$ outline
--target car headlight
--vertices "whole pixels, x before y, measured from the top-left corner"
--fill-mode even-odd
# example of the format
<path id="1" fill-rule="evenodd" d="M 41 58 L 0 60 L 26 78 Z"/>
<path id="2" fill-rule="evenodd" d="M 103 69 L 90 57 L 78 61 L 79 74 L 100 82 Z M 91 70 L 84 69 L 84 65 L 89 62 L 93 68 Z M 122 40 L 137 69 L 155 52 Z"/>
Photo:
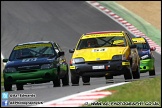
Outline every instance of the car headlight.
<path id="1" fill-rule="evenodd" d="M 49 64 L 43 64 L 41 67 L 41 69 L 49 69 L 54 67 L 53 63 Z"/>
<path id="2" fill-rule="evenodd" d="M 16 72 L 16 69 L 13 67 L 7 67 L 9 68 L 5 68 L 4 71 L 5 72 Z"/>
<path id="3" fill-rule="evenodd" d="M 126 60 L 126 56 L 124 55 L 114 55 L 112 58 L 112 60 Z"/>
<path id="4" fill-rule="evenodd" d="M 83 63 L 85 62 L 84 58 L 75 58 L 71 60 L 71 62 L 72 64 Z"/>

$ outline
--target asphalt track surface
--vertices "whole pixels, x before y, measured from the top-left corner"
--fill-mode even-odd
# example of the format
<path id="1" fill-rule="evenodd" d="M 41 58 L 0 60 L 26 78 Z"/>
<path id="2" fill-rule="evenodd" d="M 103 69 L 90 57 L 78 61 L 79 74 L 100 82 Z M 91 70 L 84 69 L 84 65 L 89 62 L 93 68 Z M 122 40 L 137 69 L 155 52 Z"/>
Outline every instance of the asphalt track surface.
<path id="1" fill-rule="evenodd" d="M 7 59 L 13 47 L 17 44 L 25 42 L 34 41 L 39 41 L 44 40 L 42 41 L 51 40 L 57 42 L 62 48 L 65 52 L 68 64 L 71 57 L 71 54 L 67 51 L 71 48 L 74 48 L 78 40 L 83 33 L 95 31 L 116 30 L 123 30 L 127 31 L 127 30 L 107 16 L 102 13 L 84 1 L 1 1 L 1 52 Z M 91 78 L 91 85 L 87 86 L 83 86 L 81 78 L 79 86 L 71 86 L 71 82 L 70 86 L 53 88 L 52 83 L 53 82 L 40 84 L 30 85 L 25 85 L 23 90 L 17 91 L 14 85 L 13 90 L 8 93 L 17 94 L 23 93 L 28 94 L 32 93 L 36 94 L 36 98 L 11 98 L 8 100 L 21 101 L 42 101 L 46 102 L 77 93 L 85 91 L 108 85 L 103 77 L 99 78 Z M 157 76 L 161 75 L 161 55 L 155 52 L 155 62 L 156 74 Z M 124 76 L 122 75 L 120 76 L 114 76 L 114 83 L 124 82 Z M 148 72 L 141 74 L 141 79 L 149 78 Z M 19 106 L 14 106 L 17 107 Z"/>

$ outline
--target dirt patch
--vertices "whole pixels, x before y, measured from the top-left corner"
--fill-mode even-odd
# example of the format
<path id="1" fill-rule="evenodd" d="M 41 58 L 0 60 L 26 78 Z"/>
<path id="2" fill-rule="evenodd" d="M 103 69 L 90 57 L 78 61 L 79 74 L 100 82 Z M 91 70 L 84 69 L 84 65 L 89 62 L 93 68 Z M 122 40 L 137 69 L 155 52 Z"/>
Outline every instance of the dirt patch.
<path id="1" fill-rule="evenodd" d="M 161 1 L 115 1 L 119 4 L 123 6 L 134 13 L 141 17 L 146 21 L 150 23 L 150 24 L 154 26 L 161 31 Z"/>

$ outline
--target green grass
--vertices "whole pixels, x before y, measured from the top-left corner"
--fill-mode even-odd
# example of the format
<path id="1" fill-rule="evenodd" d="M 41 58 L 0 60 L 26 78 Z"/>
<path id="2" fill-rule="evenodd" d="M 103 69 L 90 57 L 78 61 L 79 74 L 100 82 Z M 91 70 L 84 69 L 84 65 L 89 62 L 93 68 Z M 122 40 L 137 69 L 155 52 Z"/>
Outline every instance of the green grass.
<path id="1" fill-rule="evenodd" d="M 107 89 L 108 90 L 115 90 L 115 92 L 111 95 L 101 99 L 96 102 L 100 103 L 104 103 L 113 102 L 117 102 L 117 105 L 122 103 L 119 102 L 138 102 L 138 103 L 142 102 L 148 105 L 145 105 L 145 107 L 150 107 L 149 104 L 159 103 L 158 104 L 160 105 L 155 105 L 153 106 L 160 107 L 161 105 L 161 76 L 157 76 L 159 77 L 152 78 L 141 80 L 135 81 L 131 83 L 129 83 L 124 85 L 111 88 Z M 139 107 L 141 106 L 139 105 L 135 104 Z M 95 106 L 98 107 L 97 104 Z M 120 106 L 116 106 L 114 107 L 118 107 Z M 90 106 L 89 104 L 88 107 L 90 107 Z M 93 106 L 95 105 L 91 106 L 92 107 L 95 107 Z M 101 106 L 100 104 L 99 108 Z M 126 106 L 129 107 L 131 106 Z"/>

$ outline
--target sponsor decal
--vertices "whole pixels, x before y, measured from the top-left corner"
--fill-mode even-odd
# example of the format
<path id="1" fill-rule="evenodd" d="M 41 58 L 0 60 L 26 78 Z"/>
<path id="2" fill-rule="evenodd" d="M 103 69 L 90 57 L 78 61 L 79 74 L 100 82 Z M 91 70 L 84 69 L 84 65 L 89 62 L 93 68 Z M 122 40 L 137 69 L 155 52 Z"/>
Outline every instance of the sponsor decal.
<path id="1" fill-rule="evenodd" d="M 92 49 L 92 52 L 102 52 L 107 51 L 107 48 L 99 48 L 95 49 Z"/>
<path id="2" fill-rule="evenodd" d="M 147 55 L 145 55 L 140 58 L 144 59 L 148 57 L 150 56 Z"/>
<path id="3" fill-rule="evenodd" d="M 14 50 L 16 50 L 28 48 L 39 47 L 52 47 L 52 44 L 29 44 L 27 45 L 20 45 L 15 47 Z"/>
<path id="4" fill-rule="evenodd" d="M 35 61 L 38 59 L 36 58 L 26 58 L 28 59 L 23 59 L 22 62 L 26 62 Z"/>
<path id="5" fill-rule="evenodd" d="M 75 69 L 75 66 L 70 66 L 70 69 Z"/>

